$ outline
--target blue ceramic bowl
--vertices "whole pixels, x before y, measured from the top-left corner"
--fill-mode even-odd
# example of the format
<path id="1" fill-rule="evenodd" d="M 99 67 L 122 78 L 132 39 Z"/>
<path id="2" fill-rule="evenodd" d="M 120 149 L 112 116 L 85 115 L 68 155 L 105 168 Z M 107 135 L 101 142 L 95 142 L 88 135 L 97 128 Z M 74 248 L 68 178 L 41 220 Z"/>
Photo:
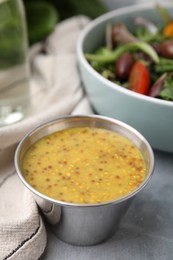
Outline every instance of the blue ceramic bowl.
<path id="1" fill-rule="evenodd" d="M 114 23 L 122 21 L 126 23 L 130 27 L 134 27 L 134 17 L 140 15 L 150 19 L 152 22 L 161 23 L 161 19 L 159 15 L 155 10 L 154 2 L 153 4 L 137 5 L 123 8 L 112 11 L 90 22 L 86 28 L 82 32 L 78 40 L 77 47 L 77 54 L 79 67 L 83 83 L 91 103 L 96 112 L 96 113 L 123 121 L 135 128 L 145 136 L 153 148 L 163 151 L 173 152 L 173 102 L 157 99 L 136 93 L 122 87 L 104 78 L 92 68 L 85 58 L 84 54 L 94 52 L 103 43 L 105 36 L 105 29 L 108 22 Z M 168 8 L 173 17 L 173 4 L 169 3 L 163 5 Z"/>

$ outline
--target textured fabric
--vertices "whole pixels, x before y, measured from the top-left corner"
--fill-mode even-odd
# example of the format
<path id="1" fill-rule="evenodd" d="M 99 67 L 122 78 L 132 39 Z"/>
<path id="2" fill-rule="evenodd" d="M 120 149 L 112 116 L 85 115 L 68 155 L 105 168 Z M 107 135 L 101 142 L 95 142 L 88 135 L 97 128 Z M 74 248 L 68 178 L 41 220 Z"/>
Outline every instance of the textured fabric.
<path id="1" fill-rule="evenodd" d="M 58 25 L 54 32 L 50 36 L 45 43 L 38 44 L 33 47 L 30 53 L 31 70 L 31 83 L 32 103 L 33 111 L 26 119 L 16 124 L 6 127 L 0 129 L 0 224 L 0 259 L 30 260 L 34 260 L 38 259 L 45 249 L 46 245 L 46 234 L 45 227 L 32 194 L 28 191 L 20 181 L 15 172 L 13 160 L 16 146 L 23 136 L 34 127 L 46 121 L 68 114 L 91 114 L 92 112 L 88 101 L 84 94 L 76 64 L 76 56 L 75 51 L 77 38 L 81 30 L 89 21 L 86 17 L 78 16 L 65 21 Z"/>

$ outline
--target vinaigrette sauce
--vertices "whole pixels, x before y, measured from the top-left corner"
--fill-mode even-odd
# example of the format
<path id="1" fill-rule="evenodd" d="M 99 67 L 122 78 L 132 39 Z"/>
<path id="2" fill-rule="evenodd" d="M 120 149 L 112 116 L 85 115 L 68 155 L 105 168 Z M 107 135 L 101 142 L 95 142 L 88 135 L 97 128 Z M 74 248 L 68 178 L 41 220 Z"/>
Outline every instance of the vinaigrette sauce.
<path id="1" fill-rule="evenodd" d="M 100 203 L 115 200 L 122 197 L 135 190 L 144 180 L 146 176 L 146 168 L 144 160 L 140 151 L 130 140 L 118 134 L 108 130 L 96 128 L 83 127 L 81 128 L 73 128 L 54 133 L 42 138 L 30 147 L 26 153 L 23 163 L 23 171 L 26 181 L 38 191 L 48 196 L 57 200 L 73 203 L 83 204 Z"/>

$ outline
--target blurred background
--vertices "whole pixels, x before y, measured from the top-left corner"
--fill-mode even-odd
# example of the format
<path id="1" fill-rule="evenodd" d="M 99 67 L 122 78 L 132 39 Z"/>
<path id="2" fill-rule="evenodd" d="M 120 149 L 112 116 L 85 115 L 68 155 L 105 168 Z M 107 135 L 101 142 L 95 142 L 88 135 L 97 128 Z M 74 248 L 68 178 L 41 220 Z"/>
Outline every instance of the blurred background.
<path id="1" fill-rule="evenodd" d="M 154 0 L 89 0 L 85 1 L 77 0 L 23 0 L 26 13 L 28 29 L 29 39 L 30 46 L 34 43 L 45 39 L 53 30 L 57 23 L 63 20 L 73 16 L 82 14 L 94 19 L 99 16 L 110 10 L 130 5 L 135 4 L 150 2 L 159 2 Z M 166 1 L 158 1 L 163 3 Z"/>

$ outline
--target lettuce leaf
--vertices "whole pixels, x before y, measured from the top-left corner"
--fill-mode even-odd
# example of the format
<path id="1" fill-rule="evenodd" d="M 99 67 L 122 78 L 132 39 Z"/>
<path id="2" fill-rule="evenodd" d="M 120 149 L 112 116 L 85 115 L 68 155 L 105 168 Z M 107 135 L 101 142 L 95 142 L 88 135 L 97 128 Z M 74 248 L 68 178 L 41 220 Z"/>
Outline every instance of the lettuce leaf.
<path id="1" fill-rule="evenodd" d="M 163 88 L 159 94 L 159 97 L 165 100 L 172 101 L 173 101 L 173 73 L 171 73 L 171 75 L 170 73 L 166 79 L 165 79 Z"/>

